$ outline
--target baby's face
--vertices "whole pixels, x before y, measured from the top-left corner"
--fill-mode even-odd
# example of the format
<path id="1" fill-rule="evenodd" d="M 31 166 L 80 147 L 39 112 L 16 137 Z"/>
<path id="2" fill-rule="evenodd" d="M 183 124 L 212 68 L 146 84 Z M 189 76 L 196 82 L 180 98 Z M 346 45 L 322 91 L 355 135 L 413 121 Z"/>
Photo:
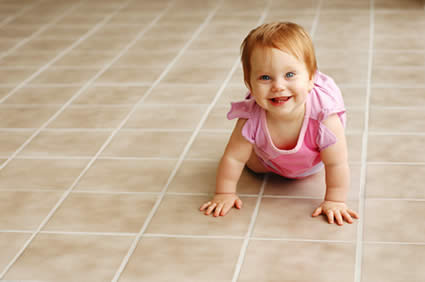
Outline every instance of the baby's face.
<path id="1" fill-rule="evenodd" d="M 255 48 L 252 54 L 251 61 L 251 70 L 250 81 L 251 85 L 250 89 L 252 94 L 258 105 L 267 111 L 288 117 L 295 115 L 304 110 L 304 105 L 308 94 L 313 87 L 313 80 L 309 78 L 309 74 L 304 62 L 299 60 L 290 54 L 274 48 Z"/>

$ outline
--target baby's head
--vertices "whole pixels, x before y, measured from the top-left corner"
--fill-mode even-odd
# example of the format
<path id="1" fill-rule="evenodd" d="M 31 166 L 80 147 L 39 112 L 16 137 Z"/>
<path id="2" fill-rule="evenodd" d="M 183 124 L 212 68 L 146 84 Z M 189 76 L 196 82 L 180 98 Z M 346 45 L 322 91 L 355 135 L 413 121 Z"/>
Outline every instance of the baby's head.
<path id="1" fill-rule="evenodd" d="M 300 61 L 303 61 L 309 74 L 309 78 L 312 79 L 317 69 L 316 59 L 313 45 L 310 37 L 306 31 L 300 26 L 294 23 L 288 22 L 276 22 L 272 23 L 264 24 L 252 30 L 244 40 L 241 46 L 241 50 L 242 54 L 241 59 L 243 67 L 244 77 L 245 83 L 251 87 L 250 78 L 252 66 L 251 65 L 251 57 L 254 49 L 259 47 L 262 48 L 275 48 L 292 55 Z"/>

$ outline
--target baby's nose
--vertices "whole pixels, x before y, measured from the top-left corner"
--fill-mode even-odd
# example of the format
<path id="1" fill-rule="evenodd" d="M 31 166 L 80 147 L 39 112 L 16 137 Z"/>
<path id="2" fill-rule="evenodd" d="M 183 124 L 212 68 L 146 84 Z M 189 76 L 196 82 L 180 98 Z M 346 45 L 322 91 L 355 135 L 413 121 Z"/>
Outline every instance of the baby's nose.
<path id="1" fill-rule="evenodd" d="M 272 91 L 277 92 L 279 91 L 283 91 L 285 87 L 284 84 L 284 82 L 280 79 L 276 79 L 273 83 L 272 87 Z"/>

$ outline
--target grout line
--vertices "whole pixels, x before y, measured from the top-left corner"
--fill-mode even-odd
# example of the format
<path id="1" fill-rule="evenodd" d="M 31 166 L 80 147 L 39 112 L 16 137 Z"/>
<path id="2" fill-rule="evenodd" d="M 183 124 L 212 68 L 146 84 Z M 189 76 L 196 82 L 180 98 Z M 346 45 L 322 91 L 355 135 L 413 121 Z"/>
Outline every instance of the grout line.
<path id="1" fill-rule="evenodd" d="M 269 176 L 269 174 L 266 174 L 261 187 L 260 192 L 258 196 L 255 208 L 253 212 L 248 230 L 245 236 L 235 268 L 232 280 L 232 282 L 237 282 L 238 279 L 242 268 L 243 263 L 245 259 L 247 250 L 249 243 L 252 238 L 252 236 L 255 224 L 259 211 L 264 192 Z M 268 9 L 269 9 L 272 2 L 273 1 L 269 1 L 269 6 L 265 12 L 265 16 L 267 13 Z"/>
<path id="2" fill-rule="evenodd" d="M 35 3 L 26 7 L 24 5 L 24 8 L 20 11 L 15 14 L 16 15 L 6 17 L 3 21 L 0 22 L 0 29 L 1 29 L 15 19 L 20 16 L 24 14 L 28 11 L 32 9 L 41 4 L 46 0 L 40 0 Z"/>
<path id="3" fill-rule="evenodd" d="M 122 262 L 112 281 L 117 281 L 121 275 L 129 260 L 136 248 L 138 243 L 142 237 L 159 206 L 167 191 L 168 187 L 175 175 L 190 147 L 212 108 L 218 99 L 224 87 L 231 77 L 236 68 L 236 64 L 235 64 L 213 101 L 201 119 L 197 127 L 182 152 L 176 165 L 162 191 L 160 196 L 146 219 L 141 229 Z M 143 103 L 146 98 L 168 73 L 171 68 L 182 55 L 190 45 L 201 32 L 211 21 L 213 17 L 225 0 L 221 0 L 216 7 L 212 10 L 204 21 L 194 33 L 190 39 L 179 52 L 175 58 L 167 67 L 137 104 Z M 126 120 L 124 120 L 122 124 L 124 124 Z"/>
<path id="4" fill-rule="evenodd" d="M 371 0 L 369 10 L 370 23 L 369 38 L 369 49 L 368 66 L 367 79 L 365 111 L 364 124 L 364 129 L 362 141 L 361 169 L 360 176 L 360 181 L 359 202 L 358 211 L 360 218 L 357 228 L 356 255 L 355 257 L 354 282 L 361 282 L 362 274 L 363 241 L 364 232 L 365 210 L 365 192 L 367 168 L 367 158 L 368 144 L 370 105 L 371 98 L 372 78 L 373 59 L 374 51 L 374 12 L 375 14 L 374 5 L 374 0 Z"/>
<path id="5" fill-rule="evenodd" d="M 0 274 L 0 281 L 11 267 L 23 253 L 36 236 L 47 223 L 48 220 L 52 217 L 54 213 L 66 198 L 74 187 L 76 182 L 74 182 L 72 186 L 66 191 L 46 217 L 41 223 L 38 228 L 26 242 L 24 245 L 15 256 L 4 269 Z M 92 29 L 80 38 L 77 42 L 73 44 L 47 64 L 39 70 L 36 74 L 40 73 L 40 72 L 50 64 L 51 64 L 62 56 L 68 51 L 73 49 L 77 45 L 84 40 L 98 29 L 104 25 L 110 19 L 121 10 L 129 4 L 133 0 L 128 0 L 121 5 L 113 12 L 99 23 Z M 4 168 L 30 141 L 45 127 L 49 124 L 49 123 L 54 117 L 51 118 L 51 119 L 42 125 L 42 127 L 35 133 L 11 156 L 0 166 L 0 170 Z M 18 89 L 24 85 L 34 77 L 34 74 L 27 79 L 19 86 L 14 89 Z M 58 113 L 60 113 L 66 107 L 64 106 Z M 76 181 L 80 180 L 78 177 Z M 91 83 L 89 81 L 87 84 Z M 71 99 L 69 102 L 73 101 Z"/>
<path id="6" fill-rule="evenodd" d="M 133 0 L 127 0 L 121 5 L 119 9 L 105 17 L 98 23 L 72 44 L 62 51 L 51 60 L 40 68 L 17 86 L 12 89 L 9 93 L 0 99 L 0 104 L 4 102 L 7 99 L 14 94 L 19 90 L 24 87 L 31 81 L 35 78 L 42 73 L 52 65 L 67 54 L 77 46 L 83 42 L 89 37 L 99 30 L 102 27 L 117 13 L 131 2 Z"/>
<path id="7" fill-rule="evenodd" d="M 50 22 L 44 25 L 34 33 L 20 41 L 14 46 L 5 52 L 1 54 L 0 55 L 0 60 L 1 60 L 8 56 L 20 47 L 36 37 L 43 32 L 58 22 L 63 18 L 67 16 L 80 6 L 86 1 L 82 0 L 75 4 L 68 9 L 62 14 L 61 15 L 56 17 Z M 2 66 L 0 69 L 17 68 L 24 68 L 21 66 Z M 28 69 L 32 69 L 35 67 L 31 67 Z M 1 104 L 3 100 L 0 100 Z"/>
<path id="8" fill-rule="evenodd" d="M 142 236 L 148 238 L 174 238 L 197 239 L 209 239 L 242 240 L 246 237 L 242 236 L 210 235 L 197 235 L 175 234 L 165 234 L 147 233 Z M 50 231 L 40 231 L 39 234 L 51 234 L 74 235 L 78 236 L 82 235 L 89 236 L 111 236 L 134 237 L 139 233 L 110 232 L 92 232 L 70 231 L 56 231 L 52 230 Z M 250 240 L 253 241 L 275 241 L 298 242 L 325 243 L 329 243 L 333 244 L 337 243 L 348 244 L 355 244 L 355 241 L 343 240 L 327 240 L 309 239 L 289 238 L 267 237 L 251 237 Z M 386 241 L 364 241 L 363 244 L 386 245 L 411 245 L 418 246 L 425 245 L 425 242 L 408 242 Z M 18 233 L 29 234 L 35 232 L 32 230 L 1 230 L 0 228 L 0 233 Z"/>

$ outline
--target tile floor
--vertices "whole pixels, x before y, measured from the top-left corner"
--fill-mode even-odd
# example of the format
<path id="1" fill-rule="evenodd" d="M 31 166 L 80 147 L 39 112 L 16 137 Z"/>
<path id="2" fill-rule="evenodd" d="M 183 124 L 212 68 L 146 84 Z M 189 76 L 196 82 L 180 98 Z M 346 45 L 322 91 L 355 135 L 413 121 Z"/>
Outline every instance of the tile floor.
<path id="1" fill-rule="evenodd" d="M 253 281 L 380 282 L 425 281 L 423 262 L 425 258 L 425 154 L 422 147 L 425 142 L 425 9 L 422 0 L 160 0 L 153 1 L 141 0 L 0 0 L 0 280 L 9 281 Z M 261 176 L 244 171 L 238 189 L 245 204 L 243 210 L 234 210 L 224 218 L 205 217 L 197 208 L 214 190 L 214 172 L 234 123 L 224 119 L 231 100 L 241 99 L 245 93 L 239 61 L 239 44 L 250 29 L 261 23 L 276 20 L 294 21 L 304 26 L 314 38 L 320 70 L 334 77 L 343 91 L 349 115 L 347 131 L 352 178 L 349 204 L 361 214 L 361 221 L 342 227 L 327 224 L 324 218 L 314 219 L 309 216 L 324 195 L 323 173 L 300 181 L 289 181 L 273 175 Z"/>

